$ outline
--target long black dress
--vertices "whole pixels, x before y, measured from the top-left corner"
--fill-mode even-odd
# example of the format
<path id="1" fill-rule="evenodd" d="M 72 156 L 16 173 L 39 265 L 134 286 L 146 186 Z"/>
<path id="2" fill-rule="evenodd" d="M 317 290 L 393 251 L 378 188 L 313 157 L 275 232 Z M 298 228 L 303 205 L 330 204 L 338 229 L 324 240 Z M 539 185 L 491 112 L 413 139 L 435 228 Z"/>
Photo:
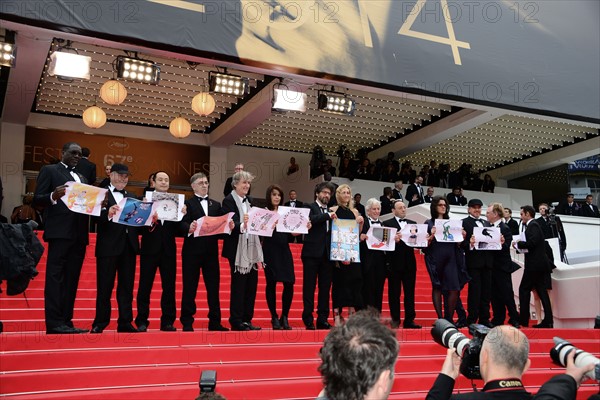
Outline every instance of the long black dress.
<path id="1" fill-rule="evenodd" d="M 265 267 L 265 275 L 271 280 L 277 282 L 295 283 L 295 275 L 292 254 L 289 245 L 290 234 L 279 232 L 274 230 L 272 237 L 263 237 L 263 251 Z"/>
<path id="2" fill-rule="evenodd" d="M 347 266 L 338 261 L 333 269 L 332 284 L 332 296 L 333 308 L 346 307 L 344 306 L 359 308 L 363 306 L 362 291 L 362 272 L 360 263 L 351 263 Z M 339 206 L 336 212 L 337 218 L 342 219 L 348 219 L 355 220 L 356 218 L 352 210 Z"/>

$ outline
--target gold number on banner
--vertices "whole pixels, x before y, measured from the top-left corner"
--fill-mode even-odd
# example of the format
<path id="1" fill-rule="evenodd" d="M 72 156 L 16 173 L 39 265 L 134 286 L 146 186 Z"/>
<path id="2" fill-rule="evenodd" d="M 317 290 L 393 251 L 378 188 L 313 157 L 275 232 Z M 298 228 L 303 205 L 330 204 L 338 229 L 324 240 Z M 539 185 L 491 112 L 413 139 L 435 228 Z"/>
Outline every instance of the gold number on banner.
<path id="1" fill-rule="evenodd" d="M 470 45 L 469 43 L 456 40 L 449 9 L 448 7 L 447 0 L 440 0 L 444 19 L 448 33 L 448 37 L 443 37 L 411 30 L 411 28 L 427 0 L 418 0 L 410 12 L 408 17 L 398 32 L 398 34 L 448 45 L 452 48 L 452 52 L 454 59 L 455 65 L 462 65 L 459 50 L 459 48 L 470 49 Z"/>

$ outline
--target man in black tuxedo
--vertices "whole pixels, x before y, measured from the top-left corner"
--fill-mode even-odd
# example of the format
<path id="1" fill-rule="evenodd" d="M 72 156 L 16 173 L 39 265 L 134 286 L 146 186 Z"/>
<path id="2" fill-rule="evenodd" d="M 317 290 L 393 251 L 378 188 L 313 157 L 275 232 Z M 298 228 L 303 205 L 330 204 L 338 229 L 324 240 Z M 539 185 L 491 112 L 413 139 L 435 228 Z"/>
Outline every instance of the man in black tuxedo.
<path id="1" fill-rule="evenodd" d="M 556 213 L 558 214 L 576 216 L 580 215 L 580 210 L 581 206 L 574 201 L 574 193 L 568 193 L 566 202 L 561 202 L 556 208 Z"/>
<path id="2" fill-rule="evenodd" d="M 446 196 L 447 200 L 450 205 L 464 206 L 467 205 L 467 199 L 462 194 L 462 188 L 459 186 L 455 186 L 452 191 L 452 193 L 451 193 Z"/>
<path id="3" fill-rule="evenodd" d="M 503 215 L 504 217 L 504 221 L 510 230 L 512 235 L 519 235 L 519 226 L 518 222 L 514 219 L 512 217 L 512 211 L 510 208 L 504 207 Z"/>
<path id="4" fill-rule="evenodd" d="M 90 149 L 84 146 L 81 151 L 82 151 L 82 157 L 76 167 L 76 171 L 85 177 L 88 184 L 93 185 L 97 179 L 96 172 L 96 164 L 92 162 L 88 159 L 90 155 Z"/>
<path id="5" fill-rule="evenodd" d="M 146 332 L 149 325 L 150 299 L 152 289 L 157 269 L 160 271 L 162 289 L 161 302 L 161 314 L 160 330 L 165 331 L 177 331 L 173 324 L 176 318 L 175 288 L 176 280 L 176 246 L 175 237 L 180 233 L 180 222 L 174 221 L 164 221 L 156 220 L 151 227 L 141 228 L 142 234 L 140 254 L 140 277 L 137 296 L 137 314 L 135 322 L 140 332 Z M 166 172 L 160 171 L 155 174 L 155 192 L 169 192 L 169 177 Z"/>
<path id="6" fill-rule="evenodd" d="M 304 203 L 302 201 L 298 200 L 297 199 L 297 192 L 293 189 L 289 191 L 289 198 L 290 200 L 284 203 L 284 206 L 291 207 L 300 208 L 304 207 Z M 289 234 L 290 238 L 290 243 L 302 243 L 303 239 L 303 235 L 294 236 Z"/>
<path id="7" fill-rule="evenodd" d="M 61 163 L 43 166 L 38 175 L 33 205 L 44 209 L 44 219 L 45 227 L 43 238 L 48 244 L 48 256 L 46 266 L 46 272 L 44 296 L 45 302 L 45 319 L 47 332 L 52 334 L 83 333 L 88 331 L 74 327 L 72 322 L 75 299 L 81 270 L 88 242 L 88 236 L 89 216 L 70 211 L 61 199 L 65 194 L 66 187 L 65 183 L 72 181 L 87 183 L 84 177 L 76 172 L 75 168 L 81 158 L 81 147 L 76 143 L 70 142 L 63 145 Z"/>
<path id="8" fill-rule="evenodd" d="M 366 210 L 365 206 L 361 203 L 362 197 L 361 193 L 356 193 L 354 196 L 354 206 L 363 218 L 367 218 Z"/>
<path id="9" fill-rule="evenodd" d="M 491 321 L 494 326 L 504 325 L 507 310 L 509 317 L 508 323 L 517 328 L 519 327 L 519 315 L 515 305 L 511 274 L 514 271 L 510 252 L 510 248 L 513 238 L 510 228 L 503 221 L 504 209 L 500 203 L 493 203 L 488 206 L 486 213 L 486 217 L 491 226 L 500 229 L 500 232 L 504 239 L 501 250 L 494 252 L 492 256 L 493 265 L 492 270 L 492 280 L 494 289 L 491 294 L 491 300 L 493 312 L 493 317 Z"/>
<path id="10" fill-rule="evenodd" d="M 193 233 L 196 229 L 198 219 L 207 216 L 221 216 L 221 203 L 208 198 L 209 182 L 207 176 L 203 173 L 195 173 L 190 180 L 191 186 L 194 192 L 194 196 L 186 201 L 186 214 L 182 221 L 182 230 L 187 232 L 182 249 L 182 274 L 183 288 L 181 304 L 181 315 L 180 320 L 183 326 L 183 331 L 193 331 L 194 314 L 196 313 L 196 297 L 201 269 L 207 295 L 208 309 L 208 330 L 213 331 L 226 331 L 230 330 L 221 325 L 221 312 L 219 295 L 220 283 L 220 277 L 218 247 L 218 235 L 194 237 Z"/>
<path id="11" fill-rule="evenodd" d="M 538 209 L 540 216 L 536 220 L 541 228 L 545 239 L 558 238 L 559 240 L 559 247 L 561 258 L 561 260 L 565 260 L 565 253 L 567 246 L 567 241 L 566 236 L 562 222 L 559 216 L 550 214 L 548 204 L 544 203 L 539 203 Z M 554 258 L 551 252 L 547 253 L 553 263 Z M 550 247 L 546 247 L 547 252 L 549 248 Z"/>
<path id="12" fill-rule="evenodd" d="M 406 196 L 407 201 L 408 199 L 408 207 L 410 207 L 424 203 L 424 195 L 422 187 L 423 181 L 423 177 L 419 175 L 415 179 L 414 183 L 410 185 L 407 189 Z"/>
<path id="13" fill-rule="evenodd" d="M 241 331 L 260 330 L 261 328 L 252 324 L 258 281 L 258 268 L 263 268 L 264 258 L 258 236 L 247 234 L 248 214 L 252 207 L 248 194 L 254 176 L 246 171 L 239 171 L 232 176 L 232 192 L 223 201 L 221 212 L 224 214 L 234 212 L 230 226 L 232 230 L 231 234 L 226 236 L 223 243 L 222 256 L 229 261 L 231 274 L 230 307 L 230 316 L 229 320 L 232 330 Z"/>
<path id="14" fill-rule="evenodd" d="M 400 323 L 400 307 L 401 285 L 404 290 L 404 303 L 405 317 L 403 325 L 404 329 L 421 329 L 420 325 L 415 324 L 414 320 L 416 316 L 415 305 L 416 265 L 416 260 L 413 248 L 406 245 L 401 239 L 401 235 L 400 231 L 408 224 L 416 224 L 416 222 L 411 220 L 405 219 L 407 208 L 405 204 L 401 201 L 396 201 L 393 205 L 393 210 L 394 217 L 388 220 L 384 221 L 384 226 L 397 228 L 395 249 L 393 252 L 387 252 L 387 263 L 390 267 L 388 274 L 388 301 L 392 320 L 391 324 L 392 328 L 398 328 Z"/>
<path id="15" fill-rule="evenodd" d="M 107 195 L 106 204 L 97 220 L 97 236 L 95 253 L 97 280 L 96 315 L 92 324 L 91 333 L 102 333 L 110 322 L 111 310 L 111 298 L 115 280 L 118 273 L 117 300 L 119 314 L 117 326 L 117 332 L 138 332 L 132 325 L 133 317 L 132 305 L 136 263 L 136 258 L 139 251 L 138 228 L 116 223 L 110 221 L 119 210 L 118 203 L 125 197 L 136 198 L 124 190 L 130 176 L 128 166 L 117 163 L 112 165 Z"/>
<path id="16" fill-rule="evenodd" d="M 426 194 L 424 197 L 425 204 L 426 203 L 431 203 L 434 195 L 434 188 L 431 186 L 430 185 L 427 189 Z"/>
<path id="17" fill-rule="evenodd" d="M 490 309 L 492 277 L 493 256 L 491 251 L 476 249 L 474 245 L 475 241 L 473 234 L 475 227 L 491 227 L 490 223 L 481 219 L 481 210 L 483 203 L 478 199 L 471 199 L 468 203 L 468 210 L 469 216 L 463 219 L 463 228 L 466 240 L 461 243 L 461 247 L 465 250 L 465 260 L 468 272 L 471 277 L 468 288 L 468 314 L 467 321 L 468 325 L 479 322 L 481 325 L 491 326 L 490 319 Z"/>
<path id="18" fill-rule="evenodd" d="M 313 319 L 315 290 L 318 278 L 318 300 L 316 329 L 330 329 L 331 325 L 327 321 L 330 309 L 330 294 L 332 279 L 332 272 L 333 264 L 330 260 L 331 234 L 331 220 L 336 218 L 336 213 L 329 211 L 328 205 L 335 188 L 332 183 L 325 181 L 316 185 L 315 190 L 316 201 L 307 206 L 310 210 L 310 216 L 311 228 L 304 238 L 304 243 L 301 255 L 303 266 L 303 309 L 302 318 L 307 330 L 315 330 Z"/>
<path id="19" fill-rule="evenodd" d="M 392 191 L 392 197 L 393 199 L 402 201 L 403 200 L 403 196 L 401 192 L 401 191 L 403 187 L 403 181 L 401 180 L 399 180 L 394 183 L 394 187 Z"/>
<path id="20" fill-rule="evenodd" d="M 231 193 L 233 189 L 232 184 L 232 177 L 228 177 L 224 186 L 223 193 L 224 197 Z M 244 170 L 244 165 L 241 163 L 236 163 L 234 169 L 235 173 L 239 172 Z"/>
<path id="21" fill-rule="evenodd" d="M 581 206 L 580 212 L 580 216 L 589 217 L 600 218 L 600 214 L 599 210 L 597 206 L 593 204 L 593 196 L 590 194 L 586 196 L 586 200 L 585 204 Z"/>
<path id="22" fill-rule="evenodd" d="M 533 326 L 535 328 L 553 328 L 553 317 L 552 308 L 546 285 L 552 268 L 546 255 L 544 235 L 538 222 L 534 218 L 535 214 L 535 210 L 531 205 L 521 207 L 521 220 L 525 230 L 525 241 L 519 241 L 514 244 L 517 249 L 526 249 L 524 273 L 519 289 L 520 313 L 520 323 L 522 327 L 528 327 L 530 316 L 530 302 L 531 290 L 535 289 L 539 296 L 544 310 L 544 318 L 541 323 Z"/>

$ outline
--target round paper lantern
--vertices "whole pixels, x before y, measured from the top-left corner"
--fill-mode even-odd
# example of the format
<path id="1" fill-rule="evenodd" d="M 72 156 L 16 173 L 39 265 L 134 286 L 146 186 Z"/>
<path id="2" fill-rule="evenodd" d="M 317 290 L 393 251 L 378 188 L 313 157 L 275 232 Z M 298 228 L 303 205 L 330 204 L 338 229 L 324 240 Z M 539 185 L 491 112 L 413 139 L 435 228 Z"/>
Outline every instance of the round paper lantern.
<path id="1" fill-rule="evenodd" d="M 192 108 L 197 114 L 202 115 L 209 115 L 214 111 L 215 107 L 215 101 L 213 97 L 210 93 L 205 92 L 201 92 L 194 97 L 192 101 Z"/>
<path id="2" fill-rule="evenodd" d="M 177 117 L 170 123 L 169 130 L 172 135 L 177 138 L 184 138 L 190 135 L 191 129 L 191 125 L 185 118 L 181 117 Z"/>
<path id="3" fill-rule="evenodd" d="M 127 95 L 127 91 L 124 85 L 119 82 L 115 80 L 109 80 L 103 84 L 100 90 L 100 96 L 105 103 L 112 105 L 120 105 L 125 99 Z"/>
<path id="4" fill-rule="evenodd" d="M 101 127 L 105 125 L 106 121 L 106 113 L 100 108 L 94 105 L 86 109 L 83 113 L 83 120 L 84 124 L 90 128 L 96 129 Z"/>

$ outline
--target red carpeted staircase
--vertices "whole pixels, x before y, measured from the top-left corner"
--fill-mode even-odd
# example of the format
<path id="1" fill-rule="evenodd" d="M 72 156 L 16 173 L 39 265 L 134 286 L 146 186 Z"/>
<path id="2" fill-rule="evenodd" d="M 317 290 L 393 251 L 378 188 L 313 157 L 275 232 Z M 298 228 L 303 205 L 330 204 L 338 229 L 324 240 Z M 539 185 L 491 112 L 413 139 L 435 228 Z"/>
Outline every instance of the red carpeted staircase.
<path id="1" fill-rule="evenodd" d="M 264 296 L 264 276 L 260 274 L 254 323 L 264 330 L 249 332 L 210 332 L 206 330 L 207 315 L 206 296 L 201 282 L 198 296 L 195 332 L 162 332 L 158 330 L 160 314 L 160 278 L 155 281 L 151 305 L 150 328 L 147 333 L 116 333 L 116 303 L 113 299 L 113 323 L 100 335 L 45 335 L 43 293 L 45 257 L 38 267 L 40 274 L 30 285 L 24 296 L 8 297 L 1 295 L 0 318 L 4 323 L 4 332 L 0 336 L 0 397 L 27 399 L 194 399 L 198 393 L 198 381 L 202 370 L 217 370 L 217 390 L 229 399 L 314 399 L 322 387 L 317 368 L 319 364 L 318 353 L 327 331 L 305 331 L 301 319 L 302 301 L 301 297 L 302 275 L 300 255 L 301 245 L 291 244 L 296 267 L 295 293 L 289 320 L 294 329 L 290 331 L 274 331 L 270 329 L 270 317 Z M 441 367 L 446 350 L 432 341 L 429 330 L 435 316 L 431 302 L 429 281 L 422 258 L 418 255 L 418 273 L 416 294 L 417 322 L 426 328 L 419 330 L 397 330 L 397 336 L 401 343 L 391 399 L 423 399 Z M 553 375 L 564 370 L 552 364 L 548 352 L 552 345 L 552 336 L 559 336 L 596 355 L 600 355 L 600 330 L 546 330 L 526 329 L 525 333 L 530 338 L 532 367 L 523 380 L 532 392 Z M 75 326 L 89 328 L 95 314 L 95 280 L 94 235 L 92 235 L 81 277 L 74 319 Z M 223 259 L 221 265 L 221 304 L 223 312 L 223 324 L 227 326 L 229 299 L 229 266 Z M 586 399 L 598 390 L 598 386 L 589 381 L 580 388 L 577 399 Z M 460 377 L 455 388 L 470 392 L 471 382 Z M 177 292 L 179 306 L 181 291 L 181 277 L 179 264 Z M 383 317 L 389 319 L 389 312 L 385 303 Z"/>

